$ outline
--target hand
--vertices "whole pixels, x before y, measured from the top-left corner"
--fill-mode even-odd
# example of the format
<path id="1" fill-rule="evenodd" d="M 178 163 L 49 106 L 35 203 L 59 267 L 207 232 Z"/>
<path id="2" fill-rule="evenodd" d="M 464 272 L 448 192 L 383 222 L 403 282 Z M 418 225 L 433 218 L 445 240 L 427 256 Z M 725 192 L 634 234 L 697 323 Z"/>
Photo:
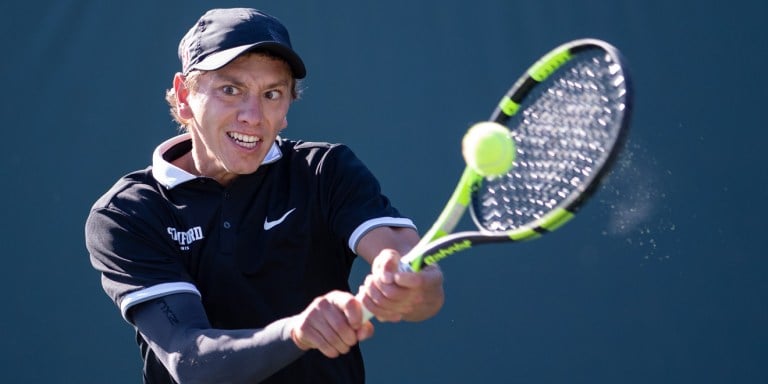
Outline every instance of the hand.
<path id="1" fill-rule="evenodd" d="M 349 352 L 350 348 L 359 342 L 371 337 L 373 333 L 373 325 L 369 322 L 363 322 L 362 308 L 359 302 L 348 292 L 334 291 L 315 299 L 301 314 L 295 316 L 291 333 L 294 343 L 302 350 L 317 349 L 327 357 L 334 358 Z"/>
<path id="2" fill-rule="evenodd" d="M 358 299 L 362 299 L 363 305 L 374 314 L 379 321 L 399 321 L 403 320 L 418 321 L 431 317 L 438 312 L 444 302 L 443 281 L 442 273 L 437 266 L 430 266 L 417 273 L 416 272 L 399 272 L 400 253 L 390 249 L 384 249 L 373 261 L 371 274 L 367 276 Z"/>

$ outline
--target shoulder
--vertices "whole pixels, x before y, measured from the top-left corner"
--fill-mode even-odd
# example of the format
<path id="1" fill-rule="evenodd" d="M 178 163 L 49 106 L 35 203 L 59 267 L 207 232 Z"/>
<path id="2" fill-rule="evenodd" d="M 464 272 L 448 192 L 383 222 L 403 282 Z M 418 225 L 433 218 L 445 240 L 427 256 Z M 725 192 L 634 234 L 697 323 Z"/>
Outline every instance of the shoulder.
<path id="1" fill-rule="evenodd" d="M 316 141 L 309 141 L 281 138 L 276 141 L 283 154 L 289 157 L 296 156 L 306 156 L 316 154 L 321 155 L 325 155 L 332 152 L 345 151 L 351 151 L 345 144 Z"/>
<path id="2" fill-rule="evenodd" d="M 119 249 L 132 255 L 148 253 L 143 251 L 135 251 L 151 242 L 161 242 L 165 240 L 162 236 L 160 228 L 164 228 L 163 212 L 167 210 L 162 193 L 151 175 L 151 167 L 144 170 L 134 172 L 121 177 L 109 190 L 96 200 L 88 214 L 85 225 L 86 246 L 94 259 L 102 259 L 106 260 L 116 255 L 115 250 Z"/>
<path id="3" fill-rule="evenodd" d="M 300 162 L 314 169 L 336 169 L 340 167 L 353 166 L 362 164 L 351 148 L 342 143 L 335 143 L 315 141 L 307 141 L 287 139 L 282 138 L 278 140 L 278 145 L 283 155 L 289 163 Z"/>
<path id="4" fill-rule="evenodd" d="M 130 173 L 117 180 L 104 194 L 99 197 L 93 205 L 91 211 L 108 210 L 120 211 L 131 214 L 137 213 L 141 211 L 152 210 L 154 207 L 153 201 L 162 201 L 162 194 L 159 189 L 160 188 L 152 176 L 151 166 L 148 168 Z"/>

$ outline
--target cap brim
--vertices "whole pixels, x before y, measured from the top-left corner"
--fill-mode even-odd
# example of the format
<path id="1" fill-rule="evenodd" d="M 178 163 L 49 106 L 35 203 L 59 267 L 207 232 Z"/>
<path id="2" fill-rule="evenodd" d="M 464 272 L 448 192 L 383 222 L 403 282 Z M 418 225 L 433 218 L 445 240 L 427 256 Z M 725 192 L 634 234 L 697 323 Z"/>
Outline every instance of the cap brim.
<path id="1" fill-rule="evenodd" d="M 258 43 L 235 47 L 211 54 L 197 64 L 190 66 L 188 71 L 193 69 L 202 70 L 216 70 L 224 66 L 242 54 L 252 49 L 261 48 L 274 53 L 285 60 L 291 68 L 294 78 L 301 79 L 306 76 L 306 70 L 303 62 L 299 56 L 292 50 L 281 44 L 276 42 L 260 42 Z"/>

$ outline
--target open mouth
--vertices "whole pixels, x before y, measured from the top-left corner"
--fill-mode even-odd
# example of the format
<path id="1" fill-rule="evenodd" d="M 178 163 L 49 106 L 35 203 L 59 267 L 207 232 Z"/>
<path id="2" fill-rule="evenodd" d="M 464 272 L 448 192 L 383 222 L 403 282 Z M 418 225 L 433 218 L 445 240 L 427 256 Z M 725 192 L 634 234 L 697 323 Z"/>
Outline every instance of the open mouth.
<path id="1" fill-rule="evenodd" d="M 246 135 L 241 133 L 233 132 L 228 132 L 227 135 L 238 145 L 245 148 L 253 148 L 262 140 L 256 136 Z"/>

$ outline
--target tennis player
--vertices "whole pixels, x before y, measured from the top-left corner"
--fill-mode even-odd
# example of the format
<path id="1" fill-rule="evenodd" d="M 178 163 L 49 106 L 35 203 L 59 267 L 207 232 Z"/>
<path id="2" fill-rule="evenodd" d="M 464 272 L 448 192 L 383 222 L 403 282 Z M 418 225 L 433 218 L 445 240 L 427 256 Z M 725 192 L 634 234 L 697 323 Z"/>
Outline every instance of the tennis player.
<path id="1" fill-rule="evenodd" d="M 151 166 L 124 176 L 94 204 L 86 224 L 86 242 L 93 267 L 100 272 L 104 290 L 136 331 L 145 383 L 363 383 L 365 377 L 359 342 L 373 335 L 373 325 L 363 320 L 362 304 L 382 321 L 421 321 L 437 314 L 444 300 L 442 271 L 433 266 L 420 273 L 397 272 L 398 258 L 419 241 L 413 222 L 399 213 L 382 193 L 376 178 L 345 145 L 287 140 L 280 137 L 290 105 L 298 96 L 298 80 L 306 76 L 304 63 L 291 46 L 288 31 L 276 18 L 254 9 L 213 9 L 202 16 L 182 39 L 178 50 L 182 66 L 166 96 L 173 115 L 186 132 L 161 143 L 154 152 Z M 352 264 L 358 255 L 371 264 L 371 273 L 361 286 L 362 303 L 350 291 L 348 280 Z"/>

